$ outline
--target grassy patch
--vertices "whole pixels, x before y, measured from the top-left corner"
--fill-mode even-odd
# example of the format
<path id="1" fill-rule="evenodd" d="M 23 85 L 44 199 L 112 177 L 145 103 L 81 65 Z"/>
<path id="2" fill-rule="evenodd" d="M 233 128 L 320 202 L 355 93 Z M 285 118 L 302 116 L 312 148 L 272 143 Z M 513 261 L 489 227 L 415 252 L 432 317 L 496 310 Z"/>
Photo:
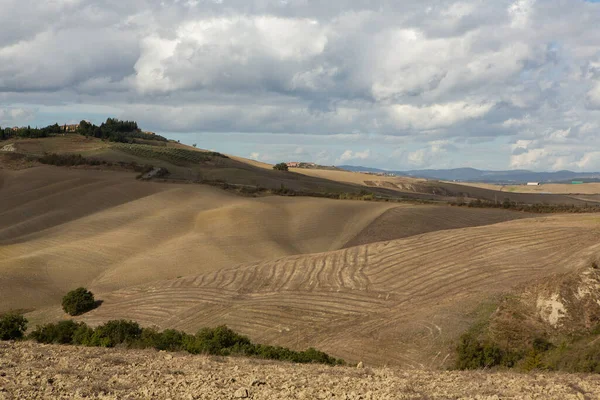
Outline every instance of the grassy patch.
<path id="1" fill-rule="evenodd" d="M 575 373 L 600 373 L 600 325 L 590 330 L 567 335 L 550 335 L 530 325 L 523 319 L 518 307 L 511 303 L 506 309 L 507 300 L 509 304 L 513 299 L 509 297 L 504 299 L 504 311 L 501 307 L 489 314 L 489 306 L 482 306 L 469 330 L 462 335 L 456 349 L 457 360 L 455 369 L 472 369 L 505 368 L 528 372 L 534 370 L 559 371 Z M 522 325 L 521 329 L 515 328 Z"/>
<path id="2" fill-rule="evenodd" d="M 132 144 L 114 143 L 111 147 L 115 149 L 138 157 L 145 158 L 157 159 L 169 162 L 173 164 L 183 166 L 191 164 L 197 164 L 215 159 L 216 158 L 229 158 L 226 156 L 216 152 L 205 152 L 189 150 L 180 148 L 162 147 L 139 144 Z"/>

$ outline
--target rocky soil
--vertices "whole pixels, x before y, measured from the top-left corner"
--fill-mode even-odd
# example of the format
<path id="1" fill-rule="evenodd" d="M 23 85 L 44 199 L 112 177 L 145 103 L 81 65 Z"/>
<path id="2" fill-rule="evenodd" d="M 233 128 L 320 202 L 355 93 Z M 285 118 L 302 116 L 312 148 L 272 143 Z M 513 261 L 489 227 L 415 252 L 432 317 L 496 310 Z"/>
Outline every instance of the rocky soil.
<path id="1" fill-rule="evenodd" d="M 299 365 L 250 359 L 197 356 L 181 353 L 43 345 L 27 342 L 0 342 L 0 399 L 90 398 L 109 399 L 234 399 L 238 398 L 261 399 L 514 399 L 600 399 L 600 376 L 547 373 L 526 374 L 479 372 L 451 372 L 373 368 L 330 367 L 319 365 Z"/>

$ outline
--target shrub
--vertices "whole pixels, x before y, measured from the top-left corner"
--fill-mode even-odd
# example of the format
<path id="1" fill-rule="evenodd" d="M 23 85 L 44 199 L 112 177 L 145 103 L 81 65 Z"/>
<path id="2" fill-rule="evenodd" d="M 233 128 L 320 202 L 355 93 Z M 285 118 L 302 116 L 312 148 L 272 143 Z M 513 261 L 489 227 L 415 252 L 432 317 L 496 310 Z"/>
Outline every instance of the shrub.
<path id="1" fill-rule="evenodd" d="M 72 338 L 72 344 L 76 345 L 93 346 L 92 339 L 93 333 L 94 335 L 94 330 L 90 327 L 85 324 L 86 323 L 81 323 L 74 332 Z"/>
<path id="2" fill-rule="evenodd" d="M 162 332 L 158 332 L 157 330 L 150 328 L 143 328 L 140 337 L 138 344 L 137 342 L 138 347 L 145 348 L 151 347 L 158 350 L 173 351 L 180 351 L 184 349 L 184 344 L 185 340 L 189 335 L 184 332 L 171 329 L 168 329 Z"/>
<path id="3" fill-rule="evenodd" d="M 546 339 L 541 337 L 537 337 L 539 338 L 535 338 L 532 344 L 534 352 L 541 353 L 548 351 L 555 347 L 553 344 Z"/>
<path id="4" fill-rule="evenodd" d="M 39 158 L 39 161 L 44 164 L 54 165 L 59 166 L 68 166 L 91 165 L 95 166 L 98 165 L 110 165 L 110 163 L 99 160 L 91 159 L 83 157 L 81 154 L 63 154 L 49 153 L 51 154 L 46 154 Z"/>
<path id="5" fill-rule="evenodd" d="M 170 329 L 160 332 L 152 328 L 142 328 L 134 321 L 118 320 L 110 321 L 93 329 L 84 323 L 79 323 L 69 320 L 37 327 L 35 331 L 30 334 L 30 338 L 41 343 L 52 343 L 107 347 L 113 347 L 119 345 L 138 348 L 154 348 L 158 350 L 175 351 L 187 351 L 193 354 L 207 354 L 223 356 L 236 355 L 255 357 L 300 363 L 323 363 L 332 365 L 343 364 L 343 360 L 338 360 L 322 352 L 312 348 L 300 352 L 281 347 L 257 344 L 253 344 L 250 339 L 233 331 L 226 326 L 202 329 L 194 336 L 181 331 Z"/>
<path id="6" fill-rule="evenodd" d="M 542 360 L 542 354 L 536 350 L 532 349 L 527 354 L 522 364 L 522 368 L 526 371 L 530 371 L 540 369 L 544 367 Z"/>
<path id="7" fill-rule="evenodd" d="M 124 320 L 113 320 L 97 327 L 89 340 L 89 345 L 105 347 L 113 347 L 120 344 L 131 345 L 140 339 L 142 330 L 136 322 Z"/>
<path id="8" fill-rule="evenodd" d="M 542 355 L 544 364 L 548 369 L 568 372 L 581 373 L 600 373 L 600 344 L 589 336 L 585 336 L 570 343 L 563 343 L 559 346 L 551 349 Z"/>
<path id="9" fill-rule="evenodd" d="M 28 322 L 26 318 L 19 314 L 15 313 L 8 313 L 0 317 L 0 340 L 17 340 L 22 338 L 27 327 Z"/>
<path id="10" fill-rule="evenodd" d="M 91 310 L 95 308 L 96 304 L 93 294 L 85 288 L 81 287 L 67 293 L 62 300 L 62 307 L 64 311 L 68 314 L 73 316 L 80 315 Z"/>
<path id="11" fill-rule="evenodd" d="M 286 163 L 279 163 L 273 166 L 274 171 L 275 170 L 284 171 L 288 171 L 289 169 Z"/>
<path id="12" fill-rule="evenodd" d="M 50 323 L 42 326 L 37 326 L 35 330 L 30 335 L 30 337 L 40 343 L 69 344 L 73 344 L 73 338 L 75 333 L 81 325 L 71 320 L 67 320 L 65 321 L 61 321 L 55 324 Z"/>
<path id="13" fill-rule="evenodd" d="M 458 358 L 456 364 L 456 368 L 462 370 L 488 368 L 497 366 L 512 367 L 516 362 L 522 358 L 522 354 L 509 351 L 504 351 L 494 343 L 482 343 L 469 333 L 468 333 L 461 336 L 459 344 L 457 348 Z"/>
<path id="14" fill-rule="evenodd" d="M 249 338 L 238 334 L 227 327 L 223 325 L 213 329 L 209 328 L 203 328 L 192 338 L 188 338 L 186 345 L 186 350 L 192 353 L 206 353 L 214 355 L 231 355 L 233 347 L 248 349 L 251 344 Z"/>

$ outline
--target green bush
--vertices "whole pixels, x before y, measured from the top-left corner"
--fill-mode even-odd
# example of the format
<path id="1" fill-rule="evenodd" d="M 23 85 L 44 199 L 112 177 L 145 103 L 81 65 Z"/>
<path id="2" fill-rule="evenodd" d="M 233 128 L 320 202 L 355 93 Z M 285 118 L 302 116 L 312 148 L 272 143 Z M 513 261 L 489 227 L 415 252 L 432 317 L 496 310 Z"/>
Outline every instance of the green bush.
<path id="1" fill-rule="evenodd" d="M 522 364 L 522 369 L 526 371 L 538 370 L 544 368 L 544 364 L 542 360 L 542 354 L 534 349 L 531 349 L 527 354 Z"/>
<path id="2" fill-rule="evenodd" d="M 557 347 L 551 349 L 543 354 L 542 359 L 545 367 L 551 370 L 562 371 L 576 373 L 600 373 L 600 343 L 594 340 L 598 338 L 587 336 L 578 339 L 571 343 L 564 343 Z"/>
<path id="3" fill-rule="evenodd" d="M 93 329 L 84 323 L 78 323 L 71 321 L 62 321 L 56 324 L 49 324 L 37 327 L 35 331 L 30 334 L 29 338 L 41 343 L 51 343 L 109 347 L 120 345 L 137 348 L 154 348 L 158 350 L 175 351 L 186 351 L 193 354 L 206 354 L 224 356 L 234 355 L 254 357 L 301 363 L 321 363 L 333 365 L 343 364 L 343 360 L 339 360 L 313 348 L 298 352 L 283 347 L 254 344 L 246 337 L 235 332 L 224 325 L 214 328 L 206 328 L 199 330 L 196 335 L 191 335 L 181 331 L 170 329 L 160 332 L 152 328 L 141 328 L 136 322 L 123 320 L 112 320 Z"/>
<path id="4" fill-rule="evenodd" d="M 80 326 L 81 325 L 71 320 L 64 321 L 61 321 L 55 324 L 50 323 L 42 326 L 37 326 L 35 330 L 30 335 L 30 337 L 40 343 L 69 344 L 73 344 L 73 336 Z"/>
<path id="5" fill-rule="evenodd" d="M 535 338 L 532 344 L 533 350 L 538 353 L 542 353 L 547 351 L 550 350 L 555 347 L 551 342 L 544 338 L 538 337 L 539 338 Z"/>
<path id="6" fill-rule="evenodd" d="M 69 166 L 90 165 L 94 166 L 101 165 L 111 165 L 111 163 L 99 160 L 86 158 L 79 154 L 63 154 L 49 153 L 51 154 L 46 154 L 39 158 L 39 162 L 46 164 L 60 166 Z"/>
<path id="7" fill-rule="evenodd" d="M 22 338 L 27 328 L 27 319 L 21 315 L 16 313 L 7 313 L 0 317 L 0 340 L 17 340 Z"/>
<path id="8" fill-rule="evenodd" d="M 151 328 L 143 328 L 139 340 L 138 347 L 146 348 L 150 347 L 158 350 L 173 351 L 180 351 L 184 349 L 184 342 L 189 335 L 183 332 L 171 329 L 168 329 L 162 332 L 159 332 Z"/>
<path id="9" fill-rule="evenodd" d="M 468 333 L 461 336 L 459 344 L 457 348 L 458 358 L 456 364 L 456 368 L 462 370 L 489 368 L 497 366 L 513 367 L 517 361 L 521 359 L 522 355 L 517 352 L 505 351 L 493 343 L 482 343 L 471 334 Z"/>
<path id="10" fill-rule="evenodd" d="M 80 315 L 93 309 L 96 307 L 96 303 L 93 294 L 85 288 L 81 287 L 72 291 L 71 291 L 64 296 L 62 300 L 62 307 L 64 311 L 68 314 L 73 316 Z"/>
<path id="11" fill-rule="evenodd" d="M 142 331 L 141 327 L 136 322 L 124 320 L 113 320 L 97 327 L 89 340 L 89 344 L 93 346 L 109 347 L 113 347 L 117 345 L 123 344 L 131 346 L 140 339 Z"/>
<path id="12" fill-rule="evenodd" d="M 225 326 L 220 326 L 213 329 L 209 328 L 204 328 L 198 331 L 194 338 L 188 338 L 186 348 L 189 352 L 197 354 L 200 353 L 204 353 L 216 355 L 229 355 L 232 353 L 231 349 L 236 346 L 239 348 L 246 348 L 251 345 L 251 341 L 246 337 L 238 334 Z"/>
<path id="13" fill-rule="evenodd" d="M 81 323 L 78 327 L 73 333 L 72 340 L 72 344 L 76 345 L 93 346 L 92 338 L 95 330 L 88 326 L 84 323 Z"/>
<path id="14" fill-rule="evenodd" d="M 275 170 L 282 171 L 288 171 L 289 169 L 287 164 L 285 163 L 279 163 L 273 166 L 274 171 Z"/>

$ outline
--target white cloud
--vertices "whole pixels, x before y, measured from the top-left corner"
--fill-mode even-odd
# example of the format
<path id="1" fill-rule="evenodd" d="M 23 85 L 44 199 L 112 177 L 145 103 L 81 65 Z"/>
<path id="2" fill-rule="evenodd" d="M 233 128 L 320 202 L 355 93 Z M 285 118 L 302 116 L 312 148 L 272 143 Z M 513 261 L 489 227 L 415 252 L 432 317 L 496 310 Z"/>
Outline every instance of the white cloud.
<path id="1" fill-rule="evenodd" d="M 494 104 L 471 104 L 464 102 L 456 102 L 445 104 L 436 104 L 426 107 L 417 107 L 410 105 L 398 105 L 391 107 L 391 113 L 397 127 L 401 129 L 407 129 L 428 130 L 448 127 L 463 121 L 481 117 L 488 113 Z"/>
<path id="2" fill-rule="evenodd" d="M 25 122 L 31 121 L 35 113 L 33 110 L 29 109 L 14 107 L 8 108 L 0 108 L 0 127 L 4 128 L 10 126 L 20 124 L 19 126 L 24 125 L 24 121 Z"/>
<path id="3" fill-rule="evenodd" d="M 406 146 L 402 159 L 404 165 L 435 165 L 477 157 L 465 147 L 441 147 L 437 153 L 432 140 L 449 140 L 454 143 L 502 142 L 503 162 L 515 166 L 592 168 L 596 156 L 585 148 L 598 133 L 600 122 L 600 38 L 595 31 L 600 22 L 600 4 L 577 0 L 501 0 L 493 3 L 479 0 L 429 0 L 383 1 L 335 0 L 325 3 L 302 1 L 252 0 L 205 1 L 191 0 L 66 0 L 43 2 L 32 0 L 2 0 L 0 19 L 0 109 L 37 110 L 34 114 L 10 115 L 4 110 L 0 115 L 0 124 L 26 124 L 55 116 L 55 106 L 76 114 L 92 113 L 135 119 L 150 130 L 173 132 L 230 132 L 304 135 L 297 145 L 285 150 L 286 157 L 296 156 L 294 147 L 306 147 L 307 135 L 320 135 L 332 138 L 321 159 L 331 162 L 336 159 L 374 161 L 388 142 Z M 531 141 L 528 145 L 510 149 L 520 141 Z M 370 157 L 356 149 L 370 147 Z M 272 153 L 259 148 L 243 152 Z"/>
<path id="4" fill-rule="evenodd" d="M 599 81 L 594 84 L 594 85 L 589 91 L 587 94 L 587 99 L 590 107 L 598 109 L 600 109 L 600 81 Z"/>
<path id="5" fill-rule="evenodd" d="M 371 155 L 371 151 L 368 149 L 361 152 L 362 151 L 357 151 L 347 150 L 336 160 L 336 164 L 342 164 L 352 160 L 365 160 L 369 159 Z"/>

